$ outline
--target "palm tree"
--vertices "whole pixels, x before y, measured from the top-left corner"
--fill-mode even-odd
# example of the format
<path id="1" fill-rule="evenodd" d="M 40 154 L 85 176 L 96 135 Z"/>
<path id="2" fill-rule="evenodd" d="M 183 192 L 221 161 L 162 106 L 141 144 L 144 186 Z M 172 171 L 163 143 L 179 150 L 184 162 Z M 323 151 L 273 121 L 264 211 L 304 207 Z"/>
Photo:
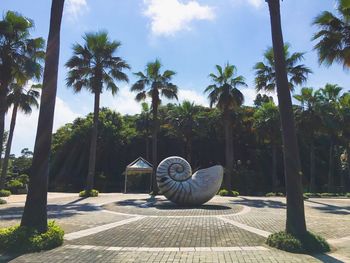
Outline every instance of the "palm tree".
<path id="1" fill-rule="evenodd" d="M 307 232 L 306 229 L 302 183 L 302 176 L 300 159 L 296 133 L 292 103 L 288 78 L 287 67 L 281 23 L 280 6 L 280 0 L 267 0 L 270 14 L 272 38 L 274 54 L 276 77 L 276 83 L 282 127 L 283 148 L 284 156 L 284 167 L 287 197 L 287 209 L 286 232 L 291 234 L 303 240 Z"/>
<path id="2" fill-rule="evenodd" d="M 136 82 L 132 86 L 130 91 L 137 92 L 135 99 L 138 101 L 146 100 L 147 96 L 151 98 L 151 108 L 153 119 L 152 144 L 152 162 L 154 167 L 153 172 L 151 179 L 151 190 L 154 194 L 158 194 L 158 189 L 156 181 L 156 177 L 155 171 L 158 163 L 157 160 L 157 138 L 159 125 L 158 118 L 158 108 L 161 103 L 160 95 L 170 99 L 178 99 L 177 95 L 178 91 L 178 87 L 170 82 L 176 73 L 170 70 L 166 70 L 161 74 L 161 69 L 162 65 L 158 59 L 153 62 L 147 64 L 145 72 L 141 72 L 133 73 L 140 79 Z"/>
<path id="3" fill-rule="evenodd" d="M 316 132 L 320 129 L 320 125 L 321 121 L 319 112 L 317 110 L 319 107 L 319 101 L 315 92 L 312 88 L 303 87 L 301 90 L 300 94 L 294 95 L 294 98 L 301 103 L 300 124 L 303 129 L 304 138 L 306 134 L 307 139 L 310 143 L 310 176 L 309 191 L 314 193 L 316 189 L 315 174 L 315 140 Z"/>
<path id="4" fill-rule="evenodd" d="M 128 82 L 128 76 L 122 71 L 131 67 L 122 59 L 114 55 L 120 47 L 122 43 L 115 41 L 110 41 L 106 32 L 99 32 L 95 33 L 87 33 L 83 38 L 85 42 L 83 46 L 79 44 L 74 44 L 73 49 L 74 54 L 65 65 L 70 70 L 67 79 L 67 86 L 73 88 L 75 92 L 79 92 L 84 88 L 94 94 L 94 113 L 90 147 L 89 164 L 86 187 L 86 191 L 89 192 L 93 189 L 95 169 L 96 157 L 98 126 L 100 103 L 100 96 L 104 88 L 107 90 L 111 91 L 112 95 L 115 95 L 119 89 L 115 82 L 116 81 L 123 81 Z"/>
<path id="5" fill-rule="evenodd" d="M 29 181 L 27 197 L 21 222 L 21 226 L 30 227 L 35 229 L 40 233 L 47 231 L 47 195 L 48 183 L 49 163 L 54 115 L 56 96 L 59 58 L 60 44 L 60 30 L 64 4 L 64 0 L 52 0 L 49 36 L 48 35 L 47 51 L 45 61 L 45 65 L 43 81 L 43 88 L 41 98 L 38 124 L 32 164 Z"/>
<path id="6" fill-rule="evenodd" d="M 325 132 L 329 137 L 330 142 L 329 149 L 329 159 L 328 182 L 328 191 L 333 193 L 334 189 L 334 152 L 336 145 L 336 140 L 340 137 L 341 129 L 341 118 L 340 113 L 339 102 L 341 95 L 342 88 L 335 84 L 326 84 L 326 86 L 318 91 L 316 94 L 317 97 L 320 102 L 319 106 L 319 110 L 323 126 Z"/>
<path id="7" fill-rule="evenodd" d="M 278 183 L 277 170 L 277 149 L 278 135 L 280 131 L 280 118 L 278 108 L 272 100 L 261 105 L 254 114 L 254 125 L 263 138 L 267 138 L 271 145 L 272 153 L 272 180 L 273 192 L 277 192 Z"/>
<path id="8" fill-rule="evenodd" d="M 314 48 L 317 50 L 320 64 L 324 64 L 329 66 L 336 62 L 343 64 L 343 67 L 346 68 L 350 67 L 350 40 L 348 36 L 350 35 L 350 15 L 349 0 L 339 0 L 337 8 L 337 14 L 334 14 L 328 11 L 325 11 L 319 15 L 314 19 L 313 24 L 319 28 L 319 31 L 313 36 L 312 40 L 318 41 Z"/>
<path id="9" fill-rule="evenodd" d="M 139 133 L 144 137 L 145 141 L 146 149 L 145 148 L 146 155 L 146 159 L 149 160 L 149 141 L 152 124 L 151 114 L 149 105 L 145 102 L 144 101 L 141 105 L 142 107 L 142 111 L 137 121 L 136 122 L 136 127 Z"/>
<path id="10" fill-rule="evenodd" d="M 237 68 L 233 65 L 227 63 L 224 68 L 216 64 L 217 74 L 211 73 L 209 76 L 214 84 L 208 86 L 205 90 L 205 92 L 210 94 L 208 96 L 211 108 L 214 104 L 221 111 L 223 115 L 225 135 L 225 148 L 226 168 L 224 180 L 224 184 L 227 189 L 232 189 L 231 180 L 233 175 L 234 163 L 233 136 L 232 126 L 233 127 L 231 115 L 233 111 L 235 111 L 243 105 L 244 97 L 238 87 L 246 86 L 245 80 L 243 76 L 237 76 Z"/>
<path id="11" fill-rule="evenodd" d="M 264 62 L 259 62 L 254 66 L 255 74 L 256 75 L 255 80 L 256 90 L 259 91 L 264 90 L 270 92 L 276 92 L 276 79 L 275 58 L 273 48 L 268 48 L 264 55 Z M 286 63 L 289 86 L 290 91 L 294 91 L 295 86 L 301 85 L 306 82 L 308 75 L 313 72 L 303 64 L 297 64 L 304 59 L 304 53 L 297 52 L 290 54 L 289 50 L 291 45 L 285 43 L 284 48 L 284 54 Z"/>
<path id="12" fill-rule="evenodd" d="M 169 111 L 169 119 L 172 125 L 184 139 L 185 143 L 185 154 L 188 162 L 191 164 L 192 160 L 192 141 L 194 130 L 198 124 L 196 120 L 196 115 L 200 109 L 192 102 L 188 101 L 184 101 L 183 103 L 178 105 Z"/>
<path id="13" fill-rule="evenodd" d="M 30 31 L 34 26 L 33 22 L 29 19 L 17 13 L 10 11 L 8 11 L 0 22 L 0 105 L 0 138 L 4 138 L 4 126 L 5 116 L 7 109 L 7 105 L 6 98 L 9 91 L 9 86 L 15 79 L 19 81 L 29 78 L 29 79 L 34 78 L 39 79 L 41 76 L 41 65 L 36 61 L 43 59 L 44 55 L 43 49 L 44 41 L 42 38 L 30 38 Z M 0 189 L 3 189 L 4 185 L 4 178 L 0 178 Z M 0 152 L 3 152 L 2 146 L 0 143 Z M 0 169 L 1 167 L 1 160 L 0 162 Z"/>
<path id="14" fill-rule="evenodd" d="M 37 100 L 41 94 L 36 90 L 42 86 L 40 85 L 32 85 L 29 90 L 25 89 L 22 84 L 16 83 L 12 83 L 10 86 L 10 92 L 7 97 L 8 108 L 13 106 L 12 114 L 9 133 L 6 148 L 1 175 L 2 178 L 6 178 L 11 148 L 18 110 L 19 110 L 26 114 L 31 114 L 32 110 L 32 106 L 38 108 L 39 105 Z"/>

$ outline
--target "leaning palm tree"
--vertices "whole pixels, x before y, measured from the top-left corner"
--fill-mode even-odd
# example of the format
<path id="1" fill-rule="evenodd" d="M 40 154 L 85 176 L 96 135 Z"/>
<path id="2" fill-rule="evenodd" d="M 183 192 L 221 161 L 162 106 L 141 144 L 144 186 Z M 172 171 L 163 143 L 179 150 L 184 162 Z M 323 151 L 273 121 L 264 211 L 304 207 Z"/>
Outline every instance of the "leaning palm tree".
<path id="1" fill-rule="evenodd" d="M 1 174 L 1 178 L 5 178 L 7 174 L 8 165 L 13 137 L 17 116 L 18 109 L 25 114 L 31 114 L 33 106 L 34 107 L 38 108 L 39 104 L 38 103 L 38 99 L 40 95 L 38 89 L 41 88 L 41 85 L 32 85 L 30 89 L 27 89 L 22 85 L 18 83 L 12 83 L 10 86 L 10 92 L 7 97 L 7 103 L 9 109 L 13 105 L 10 127 L 3 163 Z"/>
<path id="2" fill-rule="evenodd" d="M 255 78 L 255 82 L 256 90 L 259 91 L 263 90 L 270 92 L 276 92 L 276 78 L 275 59 L 274 52 L 273 48 L 268 48 L 264 55 L 264 61 L 257 63 L 254 67 L 256 77 Z M 291 45 L 285 43 L 284 48 L 284 52 L 285 58 L 288 77 L 289 87 L 290 91 L 294 91 L 295 87 L 302 84 L 306 82 L 308 75 L 312 73 L 312 72 L 309 68 L 302 64 L 298 64 L 304 59 L 304 53 L 297 52 L 290 54 L 289 50 Z"/>
<path id="3" fill-rule="evenodd" d="M 33 21 L 16 12 L 8 11 L 0 22 L 0 103 L 0 138 L 3 138 L 4 132 L 5 115 L 7 110 L 7 104 L 6 100 L 10 84 L 16 80 L 21 81 L 28 78 L 35 78 L 39 80 L 41 76 L 42 67 L 38 60 L 43 60 L 45 54 L 43 51 L 45 41 L 41 38 L 31 38 L 30 32 L 34 27 Z M 4 178 L 0 178 L 0 189 L 4 188 Z M 0 152 L 3 152 L 2 146 L 0 143 Z"/>
<path id="4" fill-rule="evenodd" d="M 158 118 L 158 108 L 161 102 L 160 96 L 170 99 L 178 99 L 177 95 L 178 91 L 178 87 L 171 82 L 172 78 L 176 73 L 170 70 L 166 70 L 161 74 L 161 69 L 162 65 L 158 59 L 153 62 L 147 64 L 145 72 L 138 72 L 133 74 L 140 79 L 136 83 L 132 84 L 131 91 L 138 92 L 135 99 L 138 101 L 142 101 L 149 97 L 151 98 L 151 108 L 153 119 L 152 142 L 152 161 L 154 169 L 151 179 L 151 190 L 154 194 L 158 194 L 158 189 L 156 181 L 155 172 L 157 164 L 157 145 L 158 125 L 159 127 Z"/>
<path id="5" fill-rule="evenodd" d="M 41 97 L 39 117 L 32 164 L 29 180 L 28 191 L 23 214 L 21 221 L 21 226 L 33 228 L 40 233 L 47 231 L 47 194 L 48 186 L 49 158 L 50 154 L 55 105 L 57 86 L 58 71 L 60 44 L 60 31 L 64 4 L 64 0 L 52 0 L 50 26 L 48 39 L 43 82 L 43 89 Z"/>
<path id="6" fill-rule="evenodd" d="M 246 86 L 245 80 L 243 76 L 237 76 L 237 68 L 233 65 L 227 63 L 223 69 L 220 65 L 216 65 L 217 74 L 211 73 L 209 76 L 214 84 L 208 86 L 205 90 L 208 95 L 211 108 L 214 104 L 221 111 L 223 115 L 225 135 L 225 148 L 226 168 L 224 180 L 224 184 L 227 189 L 232 189 L 231 180 L 233 175 L 234 163 L 233 136 L 232 131 L 233 126 L 231 113 L 241 107 L 244 101 L 244 96 L 238 87 Z"/>
<path id="7" fill-rule="evenodd" d="M 348 0 L 338 0 L 337 13 L 335 14 L 329 11 L 325 11 L 319 15 L 314 19 L 313 24 L 319 28 L 319 32 L 315 33 L 312 39 L 318 41 L 315 46 L 315 50 L 317 50 L 320 64 L 324 64 L 329 66 L 336 62 L 343 64 L 344 68 L 350 68 L 350 37 L 349 39 L 350 31 L 350 6 Z"/>
<path id="8" fill-rule="evenodd" d="M 93 188 L 94 180 L 96 157 L 98 126 L 100 103 L 100 96 L 104 88 L 107 90 L 111 91 L 112 95 L 115 95 L 119 89 L 115 82 L 116 81 L 123 81 L 128 82 L 128 76 L 122 71 L 131 67 L 120 57 L 116 57 L 115 54 L 121 45 L 121 43 L 116 41 L 110 41 L 106 32 L 98 32 L 96 33 L 87 33 L 83 38 L 85 42 L 84 45 L 76 44 L 73 47 L 73 55 L 66 64 L 66 67 L 70 70 L 67 79 L 67 86 L 73 88 L 75 92 L 79 92 L 84 88 L 94 94 L 94 109 L 93 124 L 91 138 L 89 160 L 89 164 L 86 187 L 86 190 L 89 194 Z"/>
<path id="9" fill-rule="evenodd" d="M 281 25 L 280 4 L 280 0 L 266 0 L 269 7 L 273 47 L 274 53 L 276 86 L 277 90 L 281 120 L 283 144 L 284 167 L 287 197 L 287 211 L 286 232 L 295 236 L 303 240 L 307 232 L 306 227 L 304 207 L 303 197 L 302 178 L 301 166 L 294 119 L 287 68 L 282 30 Z"/>

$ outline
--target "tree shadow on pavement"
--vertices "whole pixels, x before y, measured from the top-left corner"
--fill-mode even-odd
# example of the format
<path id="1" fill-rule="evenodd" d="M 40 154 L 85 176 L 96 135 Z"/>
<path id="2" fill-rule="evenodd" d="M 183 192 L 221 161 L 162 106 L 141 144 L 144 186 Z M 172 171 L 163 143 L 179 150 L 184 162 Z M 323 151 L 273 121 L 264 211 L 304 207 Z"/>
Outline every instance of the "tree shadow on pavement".
<path id="1" fill-rule="evenodd" d="M 243 205 L 250 207 L 259 208 L 273 208 L 284 209 L 286 208 L 286 204 L 280 201 L 269 200 L 253 199 L 249 199 L 242 197 L 241 196 L 241 200 L 235 200 L 231 203 Z"/>

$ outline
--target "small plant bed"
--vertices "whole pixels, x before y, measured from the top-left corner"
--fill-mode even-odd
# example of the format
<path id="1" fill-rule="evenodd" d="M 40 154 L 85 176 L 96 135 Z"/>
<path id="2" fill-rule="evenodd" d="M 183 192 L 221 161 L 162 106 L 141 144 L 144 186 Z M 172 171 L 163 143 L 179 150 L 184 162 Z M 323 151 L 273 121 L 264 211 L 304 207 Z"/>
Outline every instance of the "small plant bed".
<path id="1" fill-rule="evenodd" d="M 304 198 L 350 198 L 350 193 L 304 193 Z"/>
<path id="2" fill-rule="evenodd" d="M 270 193 L 266 193 L 265 196 L 266 197 L 284 197 L 285 195 L 283 193 L 279 192 L 268 192 Z"/>
<path id="3" fill-rule="evenodd" d="M 64 232 L 53 220 L 48 223 L 48 228 L 47 232 L 43 233 L 39 233 L 31 228 L 23 227 L 18 225 L 13 227 L 5 228 L 0 229 L 0 252 L 8 254 L 20 254 L 25 253 L 36 252 L 44 250 L 49 250 L 62 245 L 63 241 Z"/>
<path id="4" fill-rule="evenodd" d="M 235 197 L 239 196 L 239 192 L 237 191 L 233 191 L 235 190 L 230 191 L 225 189 L 221 189 L 218 193 L 218 195 L 222 196 L 226 196 Z"/>
<path id="5" fill-rule="evenodd" d="M 0 198 L 0 205 L 3 205 L 7 203 L 6 200 L 4 200 Z"/>
<path id="6" fill-rule="evenodd" d="M 11 191 L 2 189 L 1 191 L 0 189 L 0 197 L 7 197 L 11 195 Z"/>
<path id="7" fill-rule="evenodd" d="M 268 238 L 266 242 L 269 246 L 282 250 L 293 253 L 321 253 L 330 251 L 330 247 L 325 239 L 310 232 L 307 232 L 307 234 L 303 240 L 301 240 L 283 231 L 277 233 L 271 234 Z"/>
<path id="8" fill-rule="evenodd" d="M 92 189 L 93 190 L 89 191 L 84 190 L 79 193 L 79 197 L 97 197 L 99 193 L 99 191 L 98 190 Z"/>

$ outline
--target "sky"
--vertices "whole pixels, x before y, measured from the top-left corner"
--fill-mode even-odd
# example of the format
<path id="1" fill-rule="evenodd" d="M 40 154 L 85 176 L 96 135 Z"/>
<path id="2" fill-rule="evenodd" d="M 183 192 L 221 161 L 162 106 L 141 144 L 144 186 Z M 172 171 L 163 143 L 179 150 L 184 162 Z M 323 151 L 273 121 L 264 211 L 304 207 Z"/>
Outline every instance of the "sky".
<path id="1" fill-rule="evenodd" d="M 76 94 L 65 85 L 67 70 L 64 65 L 72 55 L 72 44 L 81 43 L 85 32 L 107 31 L 111 39 L 123 43 L 117 54 L 129 63 L 133 69 L 127 72 L 130 78 L 130 83 L 116 83 L 120 89 L 115 98 L 107 92 L 103 93 L 101 99 L 101 106 L 110 108 L 123 114 L 134 114 L 140 112 L 140 104 L 134 100 L 135 94 L 130 92 L 130 87 L 136 80 L 132 73 L 144 70 L 147 63 L 156 59 L 160 59 L 165 69 L 171 69 L 177 73 L 172 82 L 179 86 L 179 101 L 189 100 L 199 104 L 208 106 L 208 101 L 203 91 L 210 84 L 209 73 L 214 72 L 216 63 L 222 65 L 228 62 L 238 67 L 238 74 L 245 76 L 248 87 L 242 89 L 246 105 L 252 105 L 256 94 L 254 87 L 254 74 L 253 67 L 255 63 L 262 60 L 262 54 L 271 44 L 271 37 L 268 7 L 264 0 L 66 0 L 61 32 L 61 48 L 57 100 L 55 113 L 54 132 L 58 128 L 78 117 L 84 116 L 93 110 L 93 95 L 85 91 Z M 328 83 L 338 84 L 348 90 L 349 72 L 344 71 L 340 64 L 327 67 L 318 65 L 317 53 L 312 48 L 316 44 L 310 40 L 317 29 L 311 24 L 314 18 L 324 10 L 334 11 L 335 0 L 318 0 L 296 1 L 286 0 L 281 3 L 284 38 L 291 46 L 291 51 L 305 52 L 305 65 L 311 68 L 313 72 L 305 86 L 319 88 Z M 0 11 L 2 15 L 9 10 L 16 11 L 33 20 L 36 28 L 31 32 L 33 37 L 42 37 L 46 39 L 48 35 L 51 1 L 45 0 L 0 0 Z M 18 155 L 23 148 L 33 149 L 37 125 L 38 111 L 34 110 L 30 116 L 19 114 L 15 131 L 12 153 Z M 11 110 L 5 119 L 8 130 Z"/>

